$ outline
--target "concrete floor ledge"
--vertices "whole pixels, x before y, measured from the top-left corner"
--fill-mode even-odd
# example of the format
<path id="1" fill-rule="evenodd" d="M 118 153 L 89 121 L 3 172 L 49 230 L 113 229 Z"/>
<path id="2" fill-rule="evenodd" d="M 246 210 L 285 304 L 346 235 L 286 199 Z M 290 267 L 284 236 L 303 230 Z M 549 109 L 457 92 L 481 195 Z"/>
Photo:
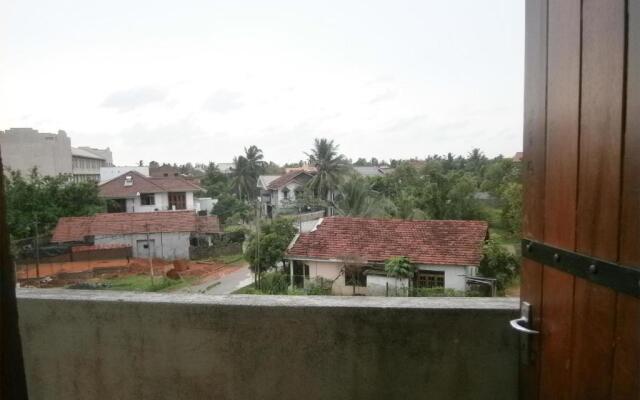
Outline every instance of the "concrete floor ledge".
<path id="1" fill-rule="evenodd" d="M 518 298 L 454 297 L 402 297 L 328 296 L 293 296 L 271 295 L 217 295 L 170 293 L 152 293 L 97 290 L 45 289 L 17 289 L 17 295 L 19 299 L 38 299 L 72 301 L 96 301 L 105 302 L 122 301 L 140 303 L 162 303 L 243 306 L 272 307 L 332 307 L 426 309 L 503 310 L 516 310 L 520 307 Z"/>
<path id="2" fill-rule="evenodd" d="M 84 400 L 139 399 L 278 399 L 402 399 L 511 400 L 517 398 L 518 370 L 518 336 L 507 323 L 518 315 L 518 299 L 493 298 L 399 298 L 304 296 L 271 296 L 134 293 L 103 291 L 20 289 L 18 293 L 18 310 L 30 400 L 80 399 Z"/>

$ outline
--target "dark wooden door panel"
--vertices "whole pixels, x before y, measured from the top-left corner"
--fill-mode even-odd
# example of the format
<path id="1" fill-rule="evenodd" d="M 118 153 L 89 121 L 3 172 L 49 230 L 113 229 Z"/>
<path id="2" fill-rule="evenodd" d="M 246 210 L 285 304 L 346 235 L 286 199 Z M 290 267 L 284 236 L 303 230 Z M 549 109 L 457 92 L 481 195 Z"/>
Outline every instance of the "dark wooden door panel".
<path id="1" fill-rule="evenodd" d="M 622 201 L 620 227 L 620 262 L 626 265 L 640 268 L 640 0 L 633 0 L 628 3 L 626 98 L 625 133 L 624 141 Z M 614 364 L 612 388 L 612 399 L 629 399 L 640 400 L 640 299 L 620 294 L 617 299 Z"/>
<path id="2" fill-rule="evenodd" d="M 617 253 L 621 168 L 623 97 L 625 38 L 625 0 L 583 0 L 581 109 L 579 184 L 577 222 L 577 248 L 580 252 L 610 260 L 617 260 Z"/>
<path id="3" fill-rule="evenodd" d="M 634 267 L 640 266 L 640 0 L 536 0 L 527 2 L 524 138 L 524 236 L 553 246 Z M 522 398 L 557 399 L 640 399 L 640 299 L 547 266 L 542 266 L 531 260 L 523 260 L 521 298 L 533 304 L 533 328 L 541 331 L 533 351 L 536 365 L 521 367 Z"/>
<path id="4" fill-rule="evenodd" d="M 544 243 L 575 251 L 575 238 L 577 192 L 578 156 L 580 109 L 580 82 L 581 0 L 549 0 L 548 34 L 551 39 L 548 43 L 546 160 Z M 542 337 L 540 363 L 544 366 L 540 371 L 540 399 L 570 399 L 571 364 L 572 318 L 566 318 L 573 313 L 574 276 L 549 267 L 544 267 L 541 312 L 543 316 L 540 327 Z"/>
<path id="5" fill-rule="evenodd" d="M 629 399 L 634 400 L 640 400 L 640 301 L 636 298 L 631 297 L 627 295 L 619 294 L 617 301 L 614 366 L 611 398 L 617 400 Z"/>
<path id="6" fill-rule="evenodd" d="M 576 226 L 577 250 L 583 253 L 613 261 L 617 260 L 619 223 L 621 162 L 623 131 L 623 118 L 626 4 L 624 0 L 603 1 L 599 0 L 584 0 L 582 12 L 582 62 L 580 140 L 579 186 Z M 616 294 L 613 290 L 576 278 L 574 300 L 574 326 L 572 358 L 572 399 L 609 399 L 612 379 L 616 306 Z"/>

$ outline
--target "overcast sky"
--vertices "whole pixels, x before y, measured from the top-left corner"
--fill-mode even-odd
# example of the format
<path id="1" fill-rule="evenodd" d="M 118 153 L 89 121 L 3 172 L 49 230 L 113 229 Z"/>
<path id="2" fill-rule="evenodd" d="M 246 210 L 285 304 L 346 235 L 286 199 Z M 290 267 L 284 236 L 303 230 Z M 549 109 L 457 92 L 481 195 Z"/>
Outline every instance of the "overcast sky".
<path id="1" fill-rule="evenodd" d="M 227 162 L 252 143 L 263 149 L 266 159 L 280 163 L 302 159 L 316 137 L 333 138 L 347 157 L 408 158 L 451 152 L 463 155 L 477 146 L 490 156 L 521 151 L 524 41 L 524 0 L 393 1 L 211 0 L 196 1 L 128 0 L 0 0 L 0 130 L 15 127 L 29 127 L 48 132 L 66 130 L 75 146 L 111 147 L 116 164 L 132 164 L 141 159 L 174 162 Z"/>

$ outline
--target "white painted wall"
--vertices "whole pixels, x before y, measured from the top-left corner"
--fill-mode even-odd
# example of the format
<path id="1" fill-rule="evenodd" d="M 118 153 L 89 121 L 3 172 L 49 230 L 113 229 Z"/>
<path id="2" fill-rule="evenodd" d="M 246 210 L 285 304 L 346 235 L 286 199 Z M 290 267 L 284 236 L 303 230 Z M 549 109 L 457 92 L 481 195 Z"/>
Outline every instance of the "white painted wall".
<path id="1" fill-rule="evenodd" d="M 464 291 L 466 287 L 465 279 L 463 275 L 467 274 L 467 268 L 471 267 L 459 266 L 445 266 L 423 265 L 417 265 L 417 269 L 422 270 L 440 271 L 444 271 L 445 284 L 445 288 L 458 290 L 459 291 Z"/>
<path id="2" fill-rule="evenodd" d="M 286 185 L 282 188 L 277 191 L 277 196 L 274 202 L 272 198 L 273 205 L 274 204 L 278 207 L 284 207 L 288 206 L 290 202 L 295 201 L 296 197 L 294 191 L 305 186 L 294 181 Z M 286 188 L 289 190 L 288 196 L 285 200 L 283 189 Z"/>
<path id="3" fill-rule="evenodd" d="M 345 283 L 344 275 L 340 276 L 342 264 L 337 262 L 319 261 L 304 261 L 309 267 L 309 278 L 312 280 L 317 277 L 321 277 L 328 280 L 335 280 L 332 287 L 333 294 L 340 295 L 352 295 L 353 291 L 352 286 L 347 286 Z M 459 291 L 463 291 L 467 288 L 464 276 L 472 273 L 475 267 L 453 266 L 417 265 L 417 269 L 421 270 L 444 271 L 445 284 L 445 288 Z M 370 295 L 385 295 L 386 287 L 386 283 L 389 282 L 389 286 L 395 290 L 396 281 L 395 278 L 388 278 L 384 276 L 369 275 L 367 278 L 367 287 L 356 287 L 356 293 Z M 408 286 L 408 279 L 402 279 L 398 281 L 398 288 L 401 289 Z"/>
<path id="4" fill-rule="evenodd" d="M 127 208 L 126 212 L 142 212 L 165 211 L 169 210 L 169 204 L 168 193 L 154 193 L 155 205 L 141 205 L 141 198 L 138 196 L 127 199 Z M 195 205 L 193 192 L 186 192 L 186 210 L 196 210 Z"/>
<path id="5" fill-rule="evenodd" d="M 203 197 L 199 198 L 194 198 L 194 207 L 196 211 L 206 211 L 208 215 L 209 214 L 217 202 L 217 199 L 213 199 L 209 197 Z"/>
<path id="6" fill-rule="evenodd" d="M 345 285 L 344 275 L 341 276 L 342 264 L 334 262 L 306 261 L 305 262 L 309 267 L 309 276 L 310 280 L 321 277 L 327 280 L 334 281 L 332 287 L 332 293 L 335 295 L 353 295 L 353 287 Z M 356 294 L 367 294 L 367 287 L 356 287 Z"/>
<path id="7" fill-rule="evenodd" d="M 389 289 L 389 296 L 406 296 L 409 285 L 409 280 L 405 278 L 396 279 L 381 275 L 367 275 L 367 294 L 370 296 L 386 296 L 387 284 Z"/>

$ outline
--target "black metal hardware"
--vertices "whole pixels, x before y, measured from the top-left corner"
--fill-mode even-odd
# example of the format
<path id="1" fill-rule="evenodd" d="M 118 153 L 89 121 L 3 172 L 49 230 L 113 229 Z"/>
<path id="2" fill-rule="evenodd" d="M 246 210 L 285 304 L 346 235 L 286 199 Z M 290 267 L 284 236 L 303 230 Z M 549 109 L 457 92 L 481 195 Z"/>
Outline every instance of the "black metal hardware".
<path id="1" fill-rule="evenodd" d="M 640 269 L 629 267 L 570 251 L 554 247 L 550 245 L 527 239 L 522 239 L 522 253 L 523 257 L 560 270 L 610 288 L 616 291 L 640 298 Z"/>

